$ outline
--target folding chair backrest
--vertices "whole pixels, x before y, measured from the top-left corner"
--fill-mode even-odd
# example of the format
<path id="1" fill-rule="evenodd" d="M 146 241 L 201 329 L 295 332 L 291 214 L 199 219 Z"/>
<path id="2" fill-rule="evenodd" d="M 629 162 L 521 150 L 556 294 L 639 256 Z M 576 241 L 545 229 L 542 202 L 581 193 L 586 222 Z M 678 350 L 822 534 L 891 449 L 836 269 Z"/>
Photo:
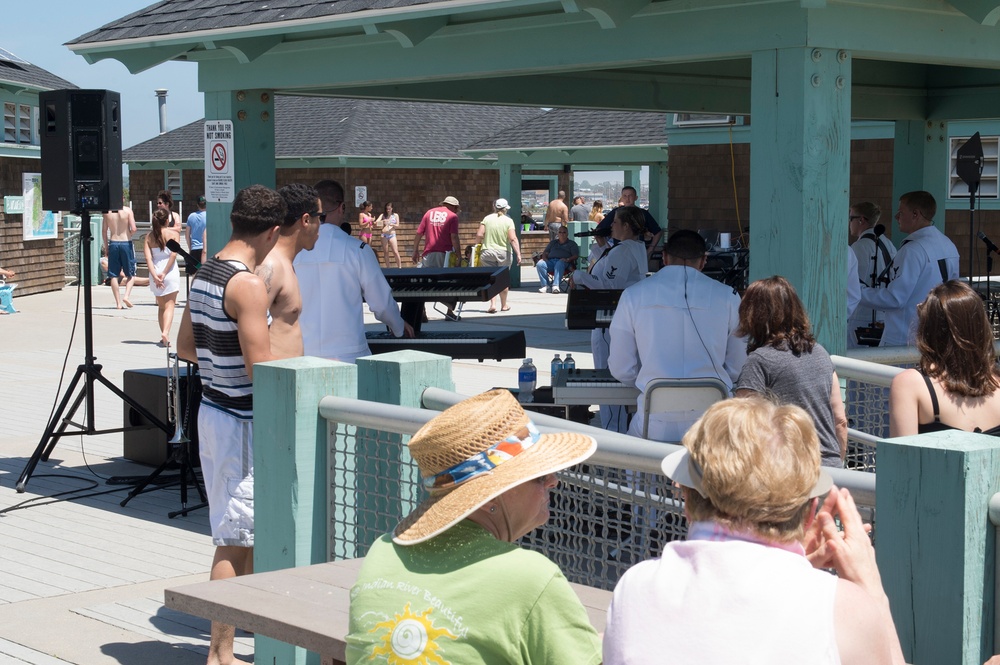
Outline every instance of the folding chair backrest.
<path id="1" fill-rule="evenodd" d="M 689 414 L 696 418 L 715 402 L 726 399 L 730 396 L 729 390 L 723 381 L 715 377 L 700 377 L 698 378 L 672 379 L 655 379 L 646 384 L 643 418 L 642 437 L 647 437 L 650 416 L 664 413 Z"/>

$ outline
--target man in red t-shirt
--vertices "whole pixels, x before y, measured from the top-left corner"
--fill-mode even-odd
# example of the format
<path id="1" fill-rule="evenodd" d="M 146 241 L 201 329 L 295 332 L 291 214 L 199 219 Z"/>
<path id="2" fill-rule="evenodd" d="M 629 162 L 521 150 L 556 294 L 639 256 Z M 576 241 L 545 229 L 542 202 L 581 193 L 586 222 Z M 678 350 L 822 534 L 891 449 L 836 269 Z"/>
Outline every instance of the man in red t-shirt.
<path id="1" fill-rule="evenodd" d="M 454 196 L 447 196 L 440 205 L 427 211 L 424 215 L 416 231 L 414 251 L 411 259 L 421 267 L 444 267 L 444 252 L 453 251 L 460 254 L 461 250 L 458 232 L 459 219 L 457 214 L 460 209 L 459 201 Z M 426 235 L 426 243 L 422 254 L 420 254 L 420 242 Z"/>
<path id="2" fill-rule="evenodd" d="M 461 248 L 458 231 L 460 203 L 454 196 L 447 196 L 440 205 L 427 211 L 424 215 L 416 232 L 414 249 L 411 259 L 422 268 L 444 268 L 445 252 L 453 251 L 460 256 Z M 455 302 L 443 302 L 447 309 L 445 318 L 450 321 L 458 321 L 460 317 L 454 312 Z M 421 241 L 426 236 L 426 241 L 422 255 L 420 251 Z"/>

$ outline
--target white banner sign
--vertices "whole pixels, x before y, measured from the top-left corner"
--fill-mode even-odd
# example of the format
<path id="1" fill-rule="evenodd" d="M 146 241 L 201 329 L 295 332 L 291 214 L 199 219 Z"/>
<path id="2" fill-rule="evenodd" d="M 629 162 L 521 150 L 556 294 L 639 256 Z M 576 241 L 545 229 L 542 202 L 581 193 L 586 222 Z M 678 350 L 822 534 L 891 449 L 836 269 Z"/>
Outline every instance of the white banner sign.
<path id="1" fill-rule="evenodd" d="M 233 161 L 233 122 L 229 120 L 205 120 L 205 198 L 210 202 L 230 203 L 234 200 L 235 192 Z"/>
<path id="2" fill-rule="evenodd" d="M 367 186 L 355 186 L 355 207 L 360 208 L 361 204 L 367 200 Z"/>
<path id="3" fill-rule="evenodd" d="M 23 240 L 53 239 L 57 237 L 57 231 L 60 214 L 42 210 L 41 173 L 22 173 L 23 209 Z"/>

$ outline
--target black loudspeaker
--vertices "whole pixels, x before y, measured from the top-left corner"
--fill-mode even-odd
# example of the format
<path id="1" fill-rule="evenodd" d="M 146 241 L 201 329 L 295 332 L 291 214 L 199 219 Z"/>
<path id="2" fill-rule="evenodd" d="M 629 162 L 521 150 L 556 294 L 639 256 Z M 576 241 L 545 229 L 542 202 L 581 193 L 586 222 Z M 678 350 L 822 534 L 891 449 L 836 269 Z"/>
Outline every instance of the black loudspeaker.
<path id="1" fill-rule="evenodd" d="M 104 90 L 56 90 L 39 93 L 42 190 L 42 202 L 44 210 L 81 212 L 85 210 L 103 212 L 120 209 L 123 197 L 120 93 Z"/>
<path id="2" fill-rule="evenodd" d="M 126 402 L 124 408 L 124 428 L 148 426 L 148 429 L 128 430 L 124 432 L 124 457 L 133 461 L 158 466 L 171 454 L 168 435 L 160 429 L 152 425 Z M 126 370 L 123 375 L 123 391 L 163 422 L 168 422 L 168 369 L 164 368 Z M 191 409 L 187 409 L 188 383 L 187 367 L 182 364 L 179 374 L 182 416 L 189 425 L 184 431 L 191 442 L 192 466 L 199 466 L 198 447 L 197 416 L 201 398 L 201 384 L 199 375 L 192 370 L 190 376 L 192 382 Z"/>

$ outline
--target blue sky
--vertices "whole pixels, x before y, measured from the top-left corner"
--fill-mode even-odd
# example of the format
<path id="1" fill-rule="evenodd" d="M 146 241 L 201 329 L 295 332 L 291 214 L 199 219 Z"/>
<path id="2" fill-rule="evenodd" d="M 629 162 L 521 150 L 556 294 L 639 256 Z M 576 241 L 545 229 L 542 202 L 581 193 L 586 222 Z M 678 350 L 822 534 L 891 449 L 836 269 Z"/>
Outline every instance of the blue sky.
<path id="1" fill-rule="evenodd" d="M 151 0 L 38 0 L 28 6 L 31 11 L 20 11 L 7 23 L 0 39 L 0 46 L 20 57 L 83 88 L 107 89 L 119 92 L 122 98 L 123 130 L 123 147 L 128 147 L 154 137 L 159 133 L 158 107 L 154 89 L 167 88 L 167 129 L 174 129 L 205 116 L 203 96 L 197 89 L 197 67 L 192 63 L 167 63 L 133 76 L 122 64 L 114 60 L 104 60 L 92 65 L 66 48 L 65 43 L 91 30 L 152 4 Z"/>
<path id="2" fill-rule="evenodd" d="M 203 96 L 197 89 L 197 66 L 193 63 L 168 62 L 134 76 L 117 60 L 103 60 L 92 65 L 65 47 L 65 43 L 101 26 L 152 4 L 151 0 L 36 0 L 30 12 L 19 12 L 16 21 L 8 24 L 0 39 L 0 47 L 83 88 L 115 90 L 121 94 L 123 119 L 123 147 L 127 148 L 156 136 L 159 132 L 158 107 L 154 89 L 167 88 L 167 130 L 175 129 L 205 116 Z M 590 172 L 577 174 L 577 180 L 587 179 L 593 182 L 622 180 L 622 172 Z M 644 167 L 641 179 L 646 183 L 648 176 Z"/>

